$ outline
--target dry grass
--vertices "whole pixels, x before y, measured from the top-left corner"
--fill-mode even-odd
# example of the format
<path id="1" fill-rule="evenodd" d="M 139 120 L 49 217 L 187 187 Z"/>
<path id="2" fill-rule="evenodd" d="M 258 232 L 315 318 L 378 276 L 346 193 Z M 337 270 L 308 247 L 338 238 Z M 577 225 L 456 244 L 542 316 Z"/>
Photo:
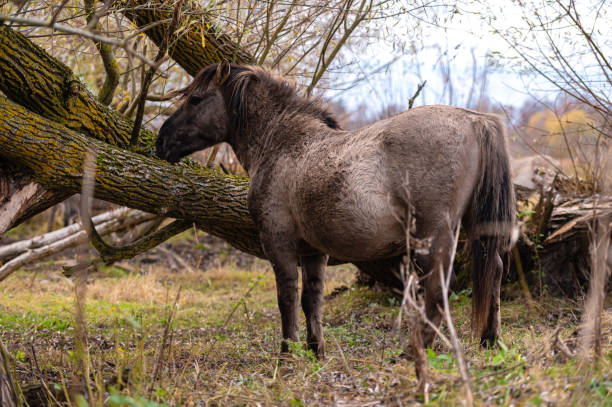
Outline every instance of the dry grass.
<path id="1" fill-rule="evenodd" d="M 273 275 L 262 261 L 246 271 L 230 266 L 214 268 L 202 273 L 169 273 L 159 267 L 143 267 L 136 274 L 109 267 L 90 277 L 87 285 L 86 322 L 94 399 L 89 405 L 295 405 L 420 405 L 413 365 L 404 355 L 405 340 L 391 332 L 398 310 L 398 302 L 385 294 L 354 287 L 329 296 L 337 287 L 352 285 L 353 271 L 348 267 L 334 267 L 328 274 L 324 323 L 328 354 L 325 360 L 317 360 L 296 343 L 290 356 L 279 358 L 280 326 Z M 505 301 L 502 306 L 503 338 L 506 344 L 498 350 L 482 350 L 470 335 L 470 300 L 468 291 L 451 295 L 451 305 L 457 331 L 465 350 L 473 386 L 475 400 L 478 405 L 612 405 L 612 309 L 609 297 L 602 322 L 604 358 L 598 366 L 563 356 L 557 336 L 570 351 L 577 348 L 580 305 L 549 298 L 540 300 L 536 312 L 530 312 L 522 299 Z M 0 323 L 2 339 L 16 358 L 18 373 L 24 382 L 33 381 L 38 373 L 52 387 L 68 387 L 74 372 L 74 283 L 52 271 L 31 274 L 21 271 L 0 284 Z M 428 352 L 431 382 L 430 405 L 460 405 L 463 394 L 453 353 L 437 341 L 433 349 Z M 179 287 L 182 288 L 160 367 L 159 381 L 151 383 L 169 313 Z M 110 398 L 102 383 L 122 374 L 124 369 L 130 369 L 128 386 Z"/>

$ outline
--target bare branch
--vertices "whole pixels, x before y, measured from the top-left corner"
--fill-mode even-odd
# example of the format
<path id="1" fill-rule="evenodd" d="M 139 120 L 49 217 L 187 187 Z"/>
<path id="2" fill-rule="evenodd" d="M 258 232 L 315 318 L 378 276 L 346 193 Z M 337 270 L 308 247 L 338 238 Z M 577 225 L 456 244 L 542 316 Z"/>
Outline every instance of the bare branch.
<path id="1" fill-rule="evenodd" d="M 11 22 L 17 23 L 28 26 L 47 27 L 52 29 L 70 34 L 76 35 L 102 43 L 111 45 L 123 48 L 128 54 L 140 60 L 149 66 L 156 67 L 155 63 L 147 58 L 143 55 L 133 50 L 131 46 L 124 40 L 116 40 L 88 31 L 57 23 L 50 26 L 48 22 L 35 19 L 10 16 L 0 15 L 0 23 Z"/>
<path id="2" fill-rule="evenodd" d="M 98 100 L 103 104 L 108 105 L 112 102 L 113 96 L 118 85 L 120 74 L 119 69 L 112 46 L 98 41 L 93 41 L 100 54 L 106 74 L 104 82 L 98 93 Z M 97 21 L 100 17 L 100 13 L 95 11 L 95 0 L 84 0 L 86 10 L 88 14 L 87 19 L 88 24 L 87 27 L 93 32 L 94 28 L 99 31 L 100 27 Z"/>
<path id="3" fill-rule="evenodd" d="M 418 85 L 417 89 L 414 94 L 409 100 L 408 108 L 411 109 L 416 99 L 419 95 L 426 84 L 427 81 L 423 81 Z"/>
<path id="4" fill-rule="evenodd" d="M 0 281 L 4 280 L 9 275 L 23 266 L 32 262 L 43 259 L 67 249 L 88 242 L 87 234 L 83 228 L 79 227 L 76 232 L 65 236 L 62 234 L 58 240 L 52 240 L 46 245 L 32 249 L 29 249 L 0 267 Z M 153 219 L 156 215 L 138 211 L 134 211 L 129 213 L 126 217 L 121 217 L 115 218 L 101 224 L 98 228 L 98 233 L 104 235 Z"/>
<path id="5" fill-rule="evenodd" d="M 131 135 L 131 145 L 134 146 L 137 144 L 144 113 L 144 108 L 146 101 L 146 95 L 153 80 L 153 76 L 162 62 L 168 50 L 170 39 L 177 29 L 182 8 L 183 0 L 179 0 L 176 4 L 171 22 L 168 31 L 159 47 L 157 55 L 155 59 L 155 66 L 149 68 L 144 77 L 140 93 L 138 99 L 138 105 L 133 129 Z"/>

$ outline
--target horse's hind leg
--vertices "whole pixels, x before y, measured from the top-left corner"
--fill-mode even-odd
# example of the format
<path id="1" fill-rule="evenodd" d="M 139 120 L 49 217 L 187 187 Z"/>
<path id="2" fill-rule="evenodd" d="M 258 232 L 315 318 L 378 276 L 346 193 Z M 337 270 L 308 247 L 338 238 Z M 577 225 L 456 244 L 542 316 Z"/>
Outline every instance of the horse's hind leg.
<path id="1" fill-rule="evenodd" d="M 429 250 L 427 254 L 421 254 L 416 256 L 417 264 L 428 274 L 424 281 L 425 299 L 425 309 L 427 318 L 431 321 L 433 325 L 439 326 L 442 318 L 441 310 L 443 305 L 443 293 L 441 283 L 440 272 L 442 271 L 445 278 L 452 272 L 452 267 L 457 243 L 458 231 L 458 227 L 453 227 L 450 225 L 444 225 L 438 229 L 438 233 L 434 234 Z M 427 347 L 431 346 L 436 334 L 432 327 L 428 324 L 423 324 L 423 345 Z"/>
<path id="2" fill-rule="evenodd" d="M 486 324 L 482 333 L 480 343 L 482 347 L 491 347 L 495 345 L 500 333 L 501 320 L 500 311 L 500 302 L 501 282 L 503 274 L 503 263 L 497 251 L 496 250 L 490 261 L 494 262 L 493 268 L 495 273 L 493 283 L 493 294 L 490 303 L 489 311 Z"/>
<path id="3" fill-rule="evenodd" d="M 307 346 L 314 351 L 316 355 L 320 357 L 324 356 L 324 342 L 322 328 L 322 317 L 321 313 L 322 309 L 325 268 L 328 260 L 328 256 L 321 254 L 311 256 L 305 256 L 301 257 L 302 271 L 302 282 L 303 286 L 301 300 L 301 305 L 306 317 L 307 333 Z"/>

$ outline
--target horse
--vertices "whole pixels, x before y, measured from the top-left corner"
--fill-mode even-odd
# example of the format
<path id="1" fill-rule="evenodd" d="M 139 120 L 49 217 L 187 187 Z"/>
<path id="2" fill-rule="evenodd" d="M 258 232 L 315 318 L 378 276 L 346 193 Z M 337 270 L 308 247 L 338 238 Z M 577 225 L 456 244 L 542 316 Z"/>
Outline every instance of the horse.
<path id="1" fill-rule="evenodd" d="M 501 256 L 512 247 L 515 221 L 515 201 L 503 123 L 498 116 L 456 107 L 436 105 L 414 108 L 354 131 L 345 131 L 318 99 L 300 96 L 295 87 L 279 75 L 262 68 L 221 62 L 203 68 L 183 91 L 183 103 L 162 125 L 156 143 L 157 156 L 174 164 L 193 152 L 224 142 L 229 143 L 251 180 L 247 201 L 249 212 L 259 229 L 262 248 L 274 271 L 282 326 L 281 352 L 288 352 L 288 341 L 298 341 L 298 265 L 301 265 L 302 282 L 301 305 L 306 318 L 307 346 L 320 356 L 324 355 L 322 316 L 324 273 L 329 257 L 355 263 L 395 258 L 407 254 L 407 218 L 414 223 L 413 238 L 429 241 L 428 249 L 415 251 L 414 261 L 423 272 L 426 317 L 435 325 L 440 325 L 442 297 L 440 272 L 451 273 L 460 224 L 464 226 L 470 239 L 473 272 L 472 325 L 483 346 L 493 346 L 500 333 L 500 289 L 503 266 Z M 424 346 L 429 346 L 435 338 L 435 331 L 426 323 L 422 332 Z"/>

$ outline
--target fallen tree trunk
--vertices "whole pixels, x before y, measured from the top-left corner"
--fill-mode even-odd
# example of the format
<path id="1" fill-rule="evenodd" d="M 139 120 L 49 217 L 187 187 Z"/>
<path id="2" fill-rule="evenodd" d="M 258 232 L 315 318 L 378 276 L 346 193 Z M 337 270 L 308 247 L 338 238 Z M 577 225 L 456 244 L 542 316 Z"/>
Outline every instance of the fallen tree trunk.
<path id="1" fill-rule="evenodd" d="M 54 122 L 33 114 L 24 108 L 5 99 L 0 99 L 0 155 L 14 163 L 29 169 L 34 180 L 47 188 L 77 193 L 80 189 L 85 156 L 91 151 L 96 153 L 95 198 L 165 216 L 193 221 L 204 230 L 224 239 L 237 248 L 248 253 L 263 257 L 256 228 L 249 216 L 246 206 L 247 178 L 227 176 L 208 169 L 176 166 L 82 136 Z"/>
<path id="2" fill-rule="evenodd" d="M 119 147 L 129 147 L 132 122 L 101 103 L 73 73 L 70 69 L 18 32 L 5 25 L 0 26 L 0 90 L 11 100 L 44 117 L 78 132 Z M 206 30 L 204 22 L 191 15 L 187 9 L 185 18 L 190 20 L 181 34 L 172 38 L 169 53 L 191 76 L 204 66 L 226 59 L 239 63 L 251 62 L 251 56 L 228 36 L 218 32 L 214 24 L 208 24 Z M 17 211 L 14 201 L 9 208 L 3 201 L 4 186 L 12 185 L 11 196 L 16 194 L 14 200 L 31 195 L 31 191 L 20 191 L 18 185 L 28 185 L 32 180 L 18 168 L 11 168 L 10 173 L 4 174 L 0 170 L 0 211 L 4 209 L 7 213 L 2 219 L 6 225 L 0 225 L 0 234 L 69 197 L 71 192 L 58 190 L 48 191 L 37 186 L 37 193 L 26 200 L 22 199 Z M 169 22 L 157 23 L 168 19 L 172 12 L 172 5 L 163 1 L 134 0 L 115 3 L 115 7 L 139 27 L 152 26 L 145 33 L 157 44 L 161 43 Z M 155 134 L 145 129 L 141 132 L 136 150 L 152 157 Z M 9 217 L 8 211 L 13 212 Z"/>
<path id="3" fill-rule="evenodd" d="M 34 239 L 0 248 L 10 260 L 4 263 L 0 268 L 0 282 L 14 271 L 31 262 L 46 258 L 71 247 L 90 242 L 87 233 L 80 224 L 75 224 L 63 229 L 41 236 L 41 239 Z M 124 217 L 105 217 L 105 220 L 98 220 L 97 232 L 103 236 L 125 228 L 139 224 L 155 218 L 155 215 L 140 211 L 136 211 Z M 129 210 L 125 209 L 124 214 Z"/>
<path id="4" fill-rule="evenodd" d="M 69 68 L 18 32 L 5 25 L 0 26 L 0 89 L 9 99 L 54 122 L 79 133 L 124 148 L 130 146 L 130 136 L 133 123 L 101 103 L 73 73 Z M 151 144 L 155 136 L 153 132 L 143 131 L 140 136 L 144 143 L 141 148 Z"/>
<path id="5" fill-rule="evenodd" d="M 521 260 L 526 264 L 528 282 L 531 287 L 544 289 L 550 294 L 574 298 L 584 295 L 588 286 L 593 266 L 591 262 L 591 245 L 593 229 L 597 219 L 612 219 L 612 196 L 596 196 L 572 198 L 554 208 L 544 231 L 544 238 L 536 244 L 528 244 L 519 241 L 519 248 L 522 252 Z M 612 281 L 608 281 L 608 290 L 612 289 Z M 608 250 L 612 250 L 611 245 Z"/>
<path id="6" fill-rule="evenodd" d="M 79 133 L 124 148 L 129 146 L 132 122 L 101 103 L 72 72 L 69 68 L 18 32 L 5 25 L 0 25 L 0 77 L 0 90 L 13 101 L 42 116 Z M 4 225 L 0 230 L 0 234 L 48 208 L 66 199 L 76 191 L 55 189 L 49 191 L 37 186 L 37 194 L 30 196 L 31 191 L 21 191 L 17 188 L 12 188 L 11 195 L 13 202 L 4 202 L 0 195 L 0 210 L 11 211 L 13 216 L 3 216 Z M 224 54 L 215 54 L 211 49 L 212 44 L 217 44 L 225 49 L 235 47 L 228 37 L 218 37 L 215 43 L 210 37 L 203 48 L 202 42 L 194 43 L 196 37 L 202 39 L 198 24 L 190 24 L 190 29 L 173 42 L 171 50 L 181 65 L 187 67 L 190 73 L 197 72 L 196 65 L 201 66 L 218 61 Z M 140 24 L 145 25 L 155 22 L 154 18 L 163 18 L 167 10 L 160 4 L 134 1 L 122 10 Z M 12 163 L 8 174 L 0 174 L 0 185 L 9 183 L 11 178 L 19 179 L 16 184 L 30 185 L 31 179 L 28 172 Z M 154 156 L 153 142 L 156 135 L 150 131 L 142 130 L 135 150 L 146 156 Z M 163 23 L 146 32 L 155 41 L 161 41 Z M 250 57 L 242 51 L 237 54 L 243 63 Z M 15 200 L 19 200 L 19 210 L 15 209 Z M 188 51 L 181 51 L 181 47 L 190 47 Z M 197 164 L 190 162 L 190 167 L 197 168 Z M 206 39 L 213 34 L 205 33 Z M 29 199 L 23 199 L 27 194 Z"/>
<path id="7" fill-rule="evenodd" d="M 0 90 L 13 101 L 40 115 L 80 133 L 119 147 L 129 147 L 132 122 L 101 103 L 73 73 L 70 69 L 18 32 L 5 25 L 0 26 Z M 169 54 L 192 76 L 203 66 L 226 59 L 241 63 L 249 63 L 252 57 L 226 35 L 220 34 L 213 23 L 204 29 L 204 24 L 187 13 L 185 18 L 189 19 L 188 29 L 172 39 Z M 169 21 L 155 25 L 158 21 L 165 21 L 172 12 L 172 5 L 159 1 L 132 0 L 117 3 L 116 7 L 140 27 L 153 26 L 144 32 L 156 43 L 161 43 Z M 56 189 L 51 192 L 37 186 L 37 194 L 22 202 L 17 212 L 14 204 L 4 210 L 14 212 L 12 216 L 3 216 L 5 226 L 0 229 L 0 234 L 52 206 L 68 198 L 73 193 Z M 12 167 L 10 173 L 4 174 L 0 170 L 0 212 L 5 206 L 3 199 L 3 185 L 14 184 L 28 184 L 32 181 L 22 169 Z M 155 134 L 145 129 L 141 132 L 136 150 L 147 156 L 153 156 Z M 17 197 L 26 195 L 28 191 L 23 191 Z M 18 192 L 19 188 L 13 188 L 12 194 Z M 8 181 L 16 178 L 18 182 Z M 19 178 L 13 175 L 20 173 Z"/>
<path id="8" fill-rule="evenodd" d="M 77 132 L 119 146 L 128 147 L 132 123 L 97 100 L 72 72 L 69 68 L 33 43 L 20 33 L 4 25 L 0 26 L 0 91 L 12 100 L 31 111 Z M 36 195 L 22 189 L 32 181 L 27 170 L 13 164 L 9 165 L 0 159 L 0 183 L 5 185 L 3 189 L 7 197 L 3 201 L 0 190 L 0 210 L 3 214 L 0 226 L 0 234 L 29 218 L 68 198 L 73 192 L 54 189 L 50 191 L 36 185 Z M 138 150 L 152 155 L 153 147 L 154 133 L 143 130 L 140 135 Z M 29 199 L 22 199 L 27 195 Z"/>
<path id="9" fill-rule="evenodd" d="M 82 225 L 79 223 L 74 223 L 61 229 L 57 230 L 32 238 L 11 243 L 0 247 L 0 261 L 4 262 L 28 250 L 36 249 L 53 243 L 57 241 L 61 240 L 82 230 Z M 119 220 L 125 218 L 125 215 L 129 212 L 129 208 L 119 208 L 119 209 L 108 211 L 93 217 L 92 221 L 95 226 L 114 220 Z"/>

